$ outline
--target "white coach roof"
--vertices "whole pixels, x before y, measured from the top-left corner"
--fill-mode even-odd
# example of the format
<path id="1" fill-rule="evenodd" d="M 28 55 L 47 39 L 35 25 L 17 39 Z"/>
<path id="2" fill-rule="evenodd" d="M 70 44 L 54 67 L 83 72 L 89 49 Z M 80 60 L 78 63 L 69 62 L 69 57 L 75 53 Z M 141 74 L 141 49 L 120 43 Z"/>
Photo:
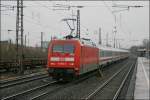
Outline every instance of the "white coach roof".
<path id="1" fill-rule="evenodd" d="M 98 48 L 103 50 L 110 51 L 125 52 L 130 52 L 128 50 L 116 48 L 103 46 L 101 45 L 99 45 Z"/>

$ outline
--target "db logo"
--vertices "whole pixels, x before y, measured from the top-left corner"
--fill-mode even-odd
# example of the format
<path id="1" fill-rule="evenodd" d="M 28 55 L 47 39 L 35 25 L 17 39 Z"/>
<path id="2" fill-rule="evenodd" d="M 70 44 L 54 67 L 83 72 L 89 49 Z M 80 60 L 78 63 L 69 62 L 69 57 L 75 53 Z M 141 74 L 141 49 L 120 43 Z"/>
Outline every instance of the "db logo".
<path id="1" fill-rule="evenodd" d="M 63 58 L 58 59 L 61 61 L 62 61 L 66 60 Z"/>

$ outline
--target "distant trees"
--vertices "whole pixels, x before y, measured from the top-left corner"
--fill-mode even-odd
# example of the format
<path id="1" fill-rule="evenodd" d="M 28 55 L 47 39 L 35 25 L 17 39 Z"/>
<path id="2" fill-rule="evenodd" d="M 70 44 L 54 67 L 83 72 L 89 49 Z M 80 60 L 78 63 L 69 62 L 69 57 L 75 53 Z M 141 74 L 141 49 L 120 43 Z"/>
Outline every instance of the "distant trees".
<path id="1" fill-rule="evenodd" d="M 137 48 L 137 46 L 133 46 L 130 48 L 130 52 L 133 54 L 137 55 L 138 46 Z"/>
<path id="2" fill-rule="evenodd" d="M 144 39 L 143 42 L 143 46 L 146 50 L 150 50 L 150 40 L 148 39 Z"/>
<path id="3" fill-rule="evenodd" d="M 143 54 L 144 56 L 148 56 L 149 58 L 150 54 L 149 55 L 150 51 L 150 40 L 149 39 L 145 39 L 142 41 L 142 45 L 136 46 L 132 46 L 130 49 L 131 53 L 136 55 L 140 55 Z"/>

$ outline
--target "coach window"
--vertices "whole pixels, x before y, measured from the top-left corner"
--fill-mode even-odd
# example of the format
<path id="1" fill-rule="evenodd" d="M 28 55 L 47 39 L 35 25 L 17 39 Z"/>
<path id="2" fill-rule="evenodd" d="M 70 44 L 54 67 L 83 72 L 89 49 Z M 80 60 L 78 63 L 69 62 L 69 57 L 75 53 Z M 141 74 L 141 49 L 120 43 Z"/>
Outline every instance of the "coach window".
<path id="1" fill-rule="evenodd" d="M 100 56 L 103 57 L 104 57 L 104 51 L 102 50 L 100 50 Z"/>
<path id="2" fill-rule="evenodd" d="M 108 58 L 110 55 L 110 51 L 108 51 L 108 56 L 107 54 Z"/>
<path id="3" fill-rule="evenodd" d="M 54 45 L 53 48 L 53 52 L 63 52 L 63 45 Z"/>
<path id="4" fill-rule="evenodd" d="M 107 51 L 104 51 L 104 57 L 107 57 Z"/>
<path id="5" fill-rule="evenodd" d="M 115 52 L 113 50 L 112 52 L 112 56 L 115 56 Z"/>
<path id="6" fill-rule="evenodd" d="M 112 51 L 110 51 L 110 55 L 108 56 L 112 56 Z"/>
<path id="7" fill-rule="evenodd" d="M 110 51 L 107 51 L 107 57 L 111 56 L 110 55 Z"/>
<path id="8" fill-rule="evenodd" d="M 107 57 L 107 51 L 104 51 L 104 57 Z"/>
<path id="9" fill-rule="evenodd" d="M 75 50 L 74 45 L 70 44 L 69 44 L 65 44 L 64 47 L 64 53 L 74 53 L 74 48 Z"/>

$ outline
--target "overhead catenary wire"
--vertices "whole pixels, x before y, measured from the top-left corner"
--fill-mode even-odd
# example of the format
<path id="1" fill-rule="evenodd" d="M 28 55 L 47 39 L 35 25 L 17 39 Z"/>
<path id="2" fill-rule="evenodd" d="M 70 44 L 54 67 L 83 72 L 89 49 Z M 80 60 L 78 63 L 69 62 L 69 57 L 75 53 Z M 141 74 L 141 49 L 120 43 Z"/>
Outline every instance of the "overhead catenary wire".
<path id="1" fill-rule="evenodd" d="M 33 24 L 40 26 L 46 29 L 51 29 L 52 27 L 53 26 L 47 27 L 50 25 L 44 25 L 40 23 L 39 22 L 37 19 L 32 19 L 32 17 L 31 17 L 26 14 L 26 15 L 23 16 L 26 18 L 25 20 L 30 23 Z M 17 17 L 15 16 L 17 15 L 13 14 L 14 15 L 10 14 L 7 16 L 14 16 L 9 18 Z M 29 19 L 33 21 L 26 20 Z M 3 15 L 4 15 L 4 14 L 3 13 Z M 54 30 L 54 27 L 53 28 Z M 55 27 L 55 29 L 56 29 L 56 28 Z"/>
<path id="2" fill-rule="evenodd" d="M 52 10 L 51 7 L 53 7 L 53 6 L 45 4 L 42 5 L 32 5 L 34 6 L 30 5 L 25 6 L 28 7 L 36 7 L 34 8 L 42 7 L 47 8 L 45 9 Z M 88 5 L 90 6 L 84 6 L 87 7 L 99 7 L 96 5 L 97 6 L 92 6 Z M 107 4 L 107 8 L 108 6 L 111 11 L 110 7 L 112 6 L 108 5 Z M 48 26 L 46 24 L 44 27 L 44 25 L 42 25 L 45 29 L 45 26 Z M 39 24 L 39 23 L 38 22 L 34 25 Z M 84 29 L 81 28 L 81 30 L 85 30 Z M 36 19 L 35 19 L 33 20 L 38 20 Z M 86 31 L 87 28 L 85 28 Z M 42 3 L 41 1 L 40 4 Z M 39 26 L 41 25 L 38 25 L 38 27 Z M 105 6 L 104 4 L 103 6 Z M 38 3 L 39 3 L 39 2 L 38 1 Z M 43 6 L 43 5 L 44 5 L 45 6 Z M 99 4 L 99 6 L 100 6 L 100 5 Z M 112 11 L 111 12 L 112 14 Z M 29 16 L 28 15 L 28 17 L 29 17 Z M 49 26 L 49 28 L 50 28 L 50 27 Z M 47 28 L 46 27 L 46 29 L 47 29 Z"/>
<path id="3" fill-rule="evenodd" d="M 24 19 L 26 22 L 36 25 L 40 26 L 46 29 L 50 29 L 50 27 L 45 26 L 39 23 L 35 20 L 32 20 L 31 17 L 25 15 L 23 16 L 27 19 Z M 9 17 L 12 18 L 14 19 L 16 16 L 15 15 L 9 15 L 14 17 Z M 33 21 L 31 21 L 27 20 L 29 19 Z M 36 21 L 36 22 L 35 23 L 35 21 Z"/>

